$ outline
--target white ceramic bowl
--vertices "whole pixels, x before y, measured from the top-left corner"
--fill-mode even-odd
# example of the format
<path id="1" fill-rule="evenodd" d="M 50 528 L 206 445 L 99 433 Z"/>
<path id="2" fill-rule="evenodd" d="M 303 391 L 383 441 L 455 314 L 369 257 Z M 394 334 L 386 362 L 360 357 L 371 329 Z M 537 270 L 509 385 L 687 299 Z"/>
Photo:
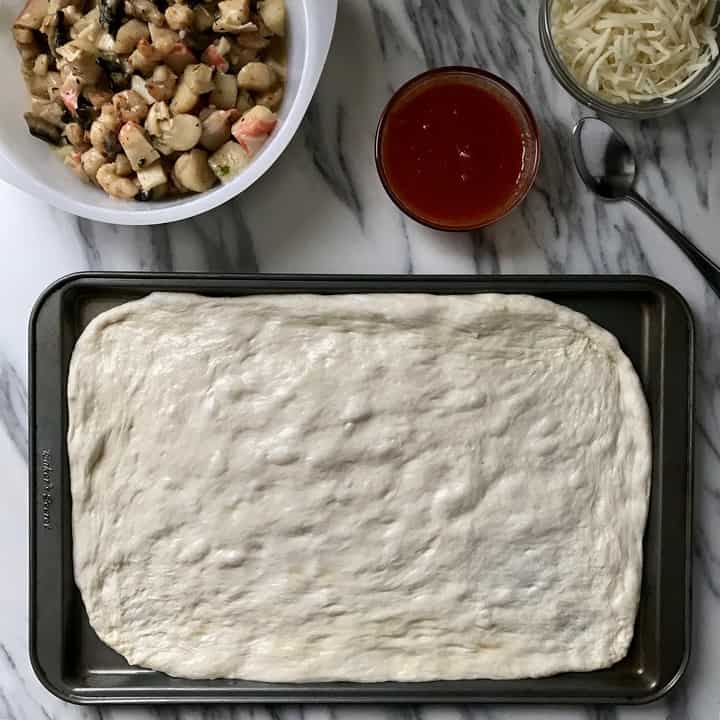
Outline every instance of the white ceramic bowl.
<path id="1" fill-rule="evenodd" d="M 268 142 L 249 167 L 231 182 L 205 193 L 169 201 L 155 202 L 122 201 L 108 197 L 99 189 L 84 183 L 56 158 L 50 147 L 29 135 L 22 114 L 29 109 L 30 99 L 20 73 L 20 61 L 11 31 L 13 20 L 24 4 L 24 0 L 6 0 L 0 4 L 0 65 L 3 69 L 3 95 L 0 104 L 0 178 L 59 209 L 93 220 L 126 225 L 148 225 L 177 221 L 203 213 L 220 205 L 247 189 L 272 166 L 293 138 L 306 112 L 317 85 L 329 51 L 335 24 L 338 0 L 286 0 L 288 15 L 289 73 L 285 99 L 281 109 L 279 125 Z"/>

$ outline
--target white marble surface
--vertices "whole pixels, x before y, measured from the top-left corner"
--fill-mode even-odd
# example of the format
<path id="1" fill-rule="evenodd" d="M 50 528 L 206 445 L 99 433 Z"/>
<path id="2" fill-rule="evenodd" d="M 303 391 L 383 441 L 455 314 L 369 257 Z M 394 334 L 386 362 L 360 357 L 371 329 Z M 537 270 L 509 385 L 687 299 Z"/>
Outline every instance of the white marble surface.
<path id="1" fill-rule="evenodd" d="M 341 0 L 337 36 L 314 106 L 296 140 L 272 172 L 240 199 L 206 216 L 172 226 L 133 229 L 89 223 L 58 212 L 6 186 L 0 186 L 3 258 L 0 268 L 0 456 L 4 497 L 0 509 L 0 544 L 4 582 L 0 586 L 0 719 L 79 718 L 301 718 L 421 717 L 426 718 L 631 718 L 717 720 L 720 716 L 720 359 L 719 302 L 681 253 L 631 206 L 601 204 L 589 196 L 574 174 L 568 147 L 568 128 L 584 113 L 552 80 L 542 58 L 536 30 L 537 0 Z M 673 283 L 692 304 L 698 326 L 698 398 L 693 652 L 690 669 L 678 689 L 661 702 L 641 708 L 525 708 L 495 707 L 310 709 L 218 708 L 74 708 L 51 697 L 33 677 L 27 654 L 26 323 L 32 303 L 46 285 L 63 274 L 84 269 L 368 273 L 650 273 Z M 429 66 L 457 63 L 479 65 L 501 74 L 522 90 L 539 116 L 545 154 L 537 186 L 521 210 L 492 229 L 472 237 L 444 236 L 405 222 L 385 196 L 375 174 L 372 141 L 377 117 L 390 92 L 411 75 Z M 720 173 L 712 164 L 719 151 L 720 88 L 699 103 L 662 121 L 623 126 L 642 160 L 641 190 L 690 234 L 707 253 L 720 262 Z"/>

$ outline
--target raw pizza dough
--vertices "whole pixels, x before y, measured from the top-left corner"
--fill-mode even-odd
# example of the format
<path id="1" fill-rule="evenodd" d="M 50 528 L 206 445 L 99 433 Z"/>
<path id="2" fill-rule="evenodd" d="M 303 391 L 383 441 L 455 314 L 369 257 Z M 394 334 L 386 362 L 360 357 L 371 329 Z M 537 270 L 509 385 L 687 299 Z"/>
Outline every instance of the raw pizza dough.
<path id="1" fill-rule="evenodd" d="M 186 678 L 239 678 L 267 681 L 351 680 L 362 681 L 531 677 L 608 667 L 627 655 L 638 604 L 651 463 L 648 411 L 637 375 L 613 337 L 579 314 L 533 297 L 492 295 L 441 297 L 418 295 L 292 296 L 216 299 L 180 294 L 157 294 L 103 313 L 88 326 L 74 349 L 68 385 L 75 577 L 97 635 L 132 663 Z"/>

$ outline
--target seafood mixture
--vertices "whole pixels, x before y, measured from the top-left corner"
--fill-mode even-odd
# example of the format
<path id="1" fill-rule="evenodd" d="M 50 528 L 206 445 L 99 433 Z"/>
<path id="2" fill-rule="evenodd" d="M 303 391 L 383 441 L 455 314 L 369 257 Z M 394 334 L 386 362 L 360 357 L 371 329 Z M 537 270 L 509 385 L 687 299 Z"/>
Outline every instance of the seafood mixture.
<path id="1" fill-rule="evenodd" d="M 285 0 L 63 0 L 29 0 L 12 27 L 22 62 L 22 71 L 31 96 L 31 110 L 24 115 L 31 134 L 59 148 L 65 163 L 83 179 L 94 183 L 111 196 L 126 199 L 152 200 L 207 191 L 219 182 L 227 183 L 249 164 L 275 128 L 286 81 Z"/>

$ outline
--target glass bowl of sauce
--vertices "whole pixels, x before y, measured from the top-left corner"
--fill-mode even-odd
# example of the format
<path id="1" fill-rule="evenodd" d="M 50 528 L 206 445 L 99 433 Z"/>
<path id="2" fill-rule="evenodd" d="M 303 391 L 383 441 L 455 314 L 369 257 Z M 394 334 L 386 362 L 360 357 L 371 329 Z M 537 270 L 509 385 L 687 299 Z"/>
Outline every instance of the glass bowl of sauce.
<path id="1" fill-rule="evenodd" d="M 473 231 L 496 222 L 513 210 L 526 196 L 536 179 L 540 158 L 540 145 L 537 124 L 528 105 L 515 89 L 499 77 L 479 69 L 462 67 L 447 67 L 429 71 L 414 78 L 396 92 L 382 114 L 376 136 L 376 163 L 381 180 L 390 197 L 403 212 L 418 222 L 435 229 L 445 231 Z"/>

